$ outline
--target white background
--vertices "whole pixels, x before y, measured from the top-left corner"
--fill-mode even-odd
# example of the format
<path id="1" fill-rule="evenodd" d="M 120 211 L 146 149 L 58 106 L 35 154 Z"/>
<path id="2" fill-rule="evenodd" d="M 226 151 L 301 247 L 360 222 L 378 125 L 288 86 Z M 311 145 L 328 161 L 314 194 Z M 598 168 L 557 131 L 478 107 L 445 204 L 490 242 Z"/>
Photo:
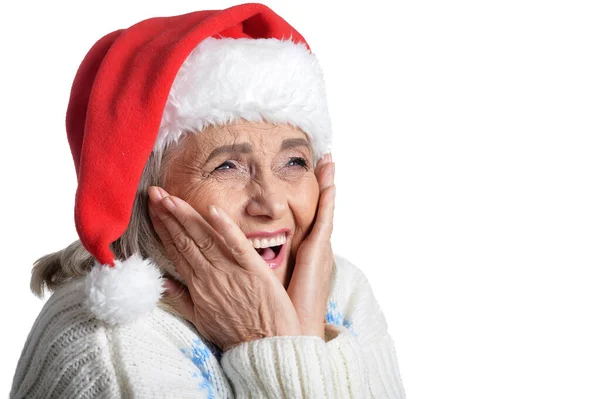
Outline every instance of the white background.
<path id="1" fill-rule="evenodd" d="M 337 163 L 337 201 L 333 249 L 364 269 L 384 310 L 395 344 L 408 398 L 600 398 L 600 289 L 600 14 L 595 1 L 391 1 L 373 0 L 366 2 L 301 1 L 266 1 L 303 34 L 322 63 L 325 73 L 335 137 L 333 157 Z M 31 264 L 40 256 L 61 249 L 76 239 L 72 214 L 76 181 L 64 127 L 65 113 L 72 79 L 87 50 L 104 34 L 148 18 L 230 6 L 232 1 L 145 2 L 109 1 L 95 2 L 3 2 L 0 8 L 0 100 L 2 104 L 1 209 L 2 299 L 0 395 L 8 391 L 24 341 L 43 303 L 28 292 Z"/>

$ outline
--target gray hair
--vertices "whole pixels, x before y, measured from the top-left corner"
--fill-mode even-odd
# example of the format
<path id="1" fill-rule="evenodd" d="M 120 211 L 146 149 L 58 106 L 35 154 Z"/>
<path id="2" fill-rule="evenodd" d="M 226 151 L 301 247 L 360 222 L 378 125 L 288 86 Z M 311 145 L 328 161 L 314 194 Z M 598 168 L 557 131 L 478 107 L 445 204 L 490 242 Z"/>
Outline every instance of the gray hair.
<path id="1" fill-rule="evenodd" d="M 148 212 L 148 188 L 153 185 L 162 186 L 165 180 L 167 166 L 175 152 L 166 150 L 158 150 L 152 152 L 145 166 L 137 191 L 130 220 L 127 229 L 124 234 L 110 245 L 116 259 L 126 259 L 136 252 L 144 258 L 157 258 L 162 256 L 163 264 L 165 260 L 161 243 L 153 228 Z M 62 250 L 41 257 L 34 263 L 30 285 L 31 290 L 37 297 L 43 297 L 46 291 L 53 292 L 62 284 L 74 278 L 85 276 L 91 269 L 96 261 L 78 239 Z"/>

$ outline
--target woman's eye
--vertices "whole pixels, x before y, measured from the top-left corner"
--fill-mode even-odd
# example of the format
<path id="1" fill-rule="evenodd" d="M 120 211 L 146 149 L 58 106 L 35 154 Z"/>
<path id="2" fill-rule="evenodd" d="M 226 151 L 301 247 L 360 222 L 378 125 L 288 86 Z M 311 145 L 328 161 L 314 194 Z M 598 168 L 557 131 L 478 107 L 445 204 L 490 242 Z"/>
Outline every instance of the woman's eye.
<path id="1" fill-rule="evenodd" d="M 292 159 L 291 157 L 288 163 L 289 166 L 300 166 L 304 168 L 307 168 L 307 162 L 304 158 L 298 157 L 293 157 Z"/>
<path id="2" fill-rule="evenodd" d="M 216 168 L 214 169 L 217 170 L 223 170 L 234 169 L 235 167 L 235 165 L 230 161 L 226 161 L 224 162 Z"/>

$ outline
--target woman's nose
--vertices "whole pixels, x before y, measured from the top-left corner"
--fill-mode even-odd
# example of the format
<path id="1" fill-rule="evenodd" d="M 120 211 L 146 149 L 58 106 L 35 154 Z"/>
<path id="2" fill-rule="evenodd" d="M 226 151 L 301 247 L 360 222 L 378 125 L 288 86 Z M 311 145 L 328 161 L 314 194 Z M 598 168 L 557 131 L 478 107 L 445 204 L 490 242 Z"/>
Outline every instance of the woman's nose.
<path id="1" fill-rule="evenodd" d="M 247 206 L 247 212 L 250 216 L 261 217 L 259 216 L 267 217 L 274 220 L 280 219 L 285 213 L 288 206 L 285 188 L 280 184 L 273 182 L 262 181 L 253 183 L 254 187 L 250 191 L 250 200 Z"/>

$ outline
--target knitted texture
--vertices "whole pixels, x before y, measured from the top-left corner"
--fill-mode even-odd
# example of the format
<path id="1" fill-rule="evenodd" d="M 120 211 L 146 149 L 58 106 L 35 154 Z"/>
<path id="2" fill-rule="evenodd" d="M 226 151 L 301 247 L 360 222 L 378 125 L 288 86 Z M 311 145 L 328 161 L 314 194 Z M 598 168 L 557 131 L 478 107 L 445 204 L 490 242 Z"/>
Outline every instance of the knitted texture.
<path id="1" fill-rule="evenodd" d="M 84 281 L 80 279 L 65 284 L 50 297 L 34 324 L 26 342 L 13 379 L 10 398 L 296 398 L 405 398 L 393 341 L 387 332 L 387 324 L 364 274 L 345 259 L 336 255 L 333 280 L 327 306 L 327 342 L 315 337 L 271 337 L 241 344 L 223 353 L 202 338 L 191 324 L 158 308 L 132 324 L 114 326 L 98 321 L 83 304 L 85 297 Z"/>

